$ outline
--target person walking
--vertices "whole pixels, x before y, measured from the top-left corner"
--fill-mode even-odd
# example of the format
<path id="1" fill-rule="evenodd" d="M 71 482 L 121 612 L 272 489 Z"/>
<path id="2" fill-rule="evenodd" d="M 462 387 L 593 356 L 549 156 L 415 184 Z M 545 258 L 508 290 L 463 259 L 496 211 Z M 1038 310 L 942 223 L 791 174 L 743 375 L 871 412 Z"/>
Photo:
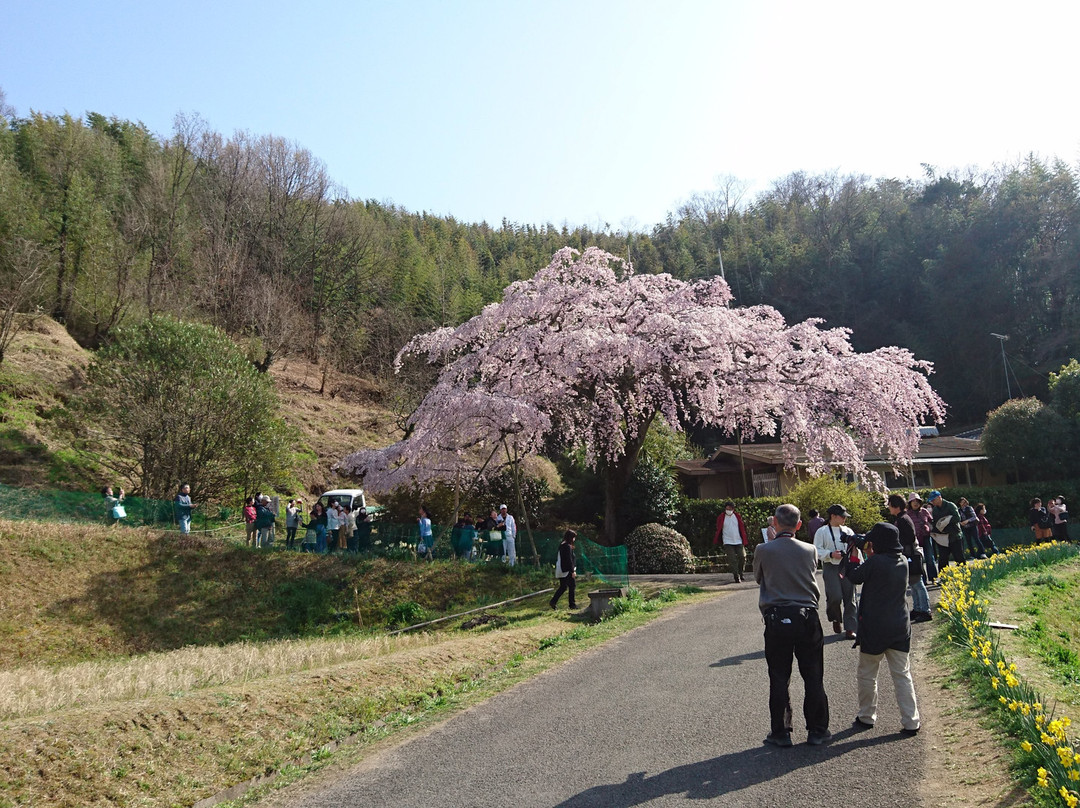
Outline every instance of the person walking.
<path id="1" fill-rule="evenodd" d="M 735 583 L 743 581 L 743 572 L 745 567 L 746 549 L 749 544 L 747 533 L 744 522 L 741 516 L 735 509 L 734 502 L 729 500 L 724 504 L 724 510 L 718 515 L 716 531 L 713 541 L 713 545 L 721 545 L 727 557 L 729 568 L 733 574 Z"/>
<path id="2" fill-rule="evenodd" d="M 504 561 L 511 567 L 515 566 L 516 562 L 516 539 L 517 531 L 515 518 L 508 513 L 507 506 L 504 504 L 500 506 L 500 516 L 503 526 L 503 539 Z"/>
<path id="3" fill-rule="evenodd" d="M 930 510 L 924 506 L 923 501 L 916 492 L 911 492 L 907 498 L 907 514 L 912 520 L 919 543 L 923 549 L 925 570 L 924 581 L 928 586 L 936 584 L 938 569 L 935 557 L 935 544 L 931 536 L 932 514 Z"/>
<path id="4" fill-rule="evenodd" d="M 565 590 L 568 594 L 568 608 L 574 611 L 577 607 L 575 598 L 576 582 L 576 560 L 574 550 L 574 544 L 576 540 L 576 532 L 572 530 L 567 530 L 558 548 L 558 555 L 556 563 L 555 575 L 559 580 L 559 587 L 550 601 L 551 609 L 556 610 L 558 601 Z"/>
<path id="5" fill-rule="evenodd" d="M 189 534 L 190 532 L 192 511 L 194 507 L 190 495 L 190 484 L 184 483 L 179 486 L 178 492 L 174 500 L 174 509 L 179 528 L 180 534 Z"/>
<path id="6" fill-rule="evenodd" d="M 828 523 L 819 529 L 813 538 L 818 559 L 822 562 L 822 572 L 826 595 L 826 614 L 835 633 L 844 632 L 848 639 L 855 639 L 858 625 L 855 603 L 855 588 L 851 581 L 840 575 L 840 564 L 850 552 L 859 552 L 852 549 L 854 532 L 844 524 L 850 514 L 842 504 L 834 504 L 827 509 Z"/>
<path id="7" fill-rule="evenodd" d="M 775 539 L 756 548 L 753 560 L 754 577 L 759 586 L 759 607 L 764 619 L 764 645 L 769 678 L 770 732 L 763 742 L 780 747 L 791 747 L 793 723 L 789 689 L 793 660 L 797 660 L 805 691 L 803 710 L 809 745 L 823 745 L 832 739 L 829 729 L 829 705 L 823 682 L 824 669 L 823 634 L 818 612 L 820 593 L 817 582 L 817 553 L 814 547 L 794 537 L 801 524 L 800 511 L 792 504 L 782 504 L 774 513 L 778 533 Z"/>
<path id="8" fill-rule="evenodd" d="M 924 563 L 923 550 L 917 538 L 914 524 L 904 499 L 901 495 L 893 494 L 888 497 L 887 506 L 899 534 L 901 547 L 909 566 L 909 576 L 908 583 L 912 599 L 912 611 L 910 615 L 912 622 L 926 622 L 933 619 L 928 594 L 924 580 Z"/>
<path id="9" fill-rule="evenodd" d="M 867 534 L 868 558 L 866 562 L 848 568 L 847 576 L 862 586 L 859 610 L 858 646 L 860 650 L 856 676 L 858 684 L 858 711 L 854 720 L 855 729 L 873 728 L 877 720 L 878 691 L 877 679 L 882 659 L 887 659 L 901 716 L 903 734 L 916 734 L 921 724 L 910 668 L 910 620 L 905 597 L 909 578 L 909 566 L 904 556 L 899 532 L 896 526 L 879 521 Z"/>
<path id="10" fill-rule="evenodd" d="M 933 523 L 931 535 L 937 546 L 939 572 L 948 565 L 950 558 L 956 563 L 962 565 L 966 563 L 961 535 L 960 514 L 956 504 L 944 499 L 940 491 L 934 490 L 928 495 Z"/>

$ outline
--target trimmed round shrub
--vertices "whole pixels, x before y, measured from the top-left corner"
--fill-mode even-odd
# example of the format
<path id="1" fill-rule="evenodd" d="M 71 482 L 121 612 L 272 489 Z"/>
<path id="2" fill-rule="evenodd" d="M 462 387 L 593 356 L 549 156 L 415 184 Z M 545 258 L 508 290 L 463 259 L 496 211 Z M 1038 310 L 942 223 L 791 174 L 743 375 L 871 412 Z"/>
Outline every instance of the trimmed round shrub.
<path id="1" fill-rule="evenodd" d="M 684 536 L 673 529 L 659 524 L 651 523 L 637 528 L 627 536 L 626 541 L 629 559 L 629 572 L 639 574 L 676 574 L 692 572 L 694 568 L 693 557 L 688 540 Z"/>

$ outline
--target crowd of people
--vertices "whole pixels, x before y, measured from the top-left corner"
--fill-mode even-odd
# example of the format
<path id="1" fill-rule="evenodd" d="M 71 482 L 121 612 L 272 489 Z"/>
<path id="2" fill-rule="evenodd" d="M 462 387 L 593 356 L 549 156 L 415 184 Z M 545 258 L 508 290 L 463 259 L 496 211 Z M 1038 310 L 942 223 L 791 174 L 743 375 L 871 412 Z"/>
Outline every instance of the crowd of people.
<path id="1" fill-rule="evenodd" d="M 856 671 L 858 703 L 852 726 L 858 730 L 875 726 L 878 701 L 877 677 L 881 662 L 886 660 L 894 683 L 904 734 L 918 733 L 921 723 L 909 663 L 912 616 L 907 608 L 907 591 L 916 571 L 908 555 L 917 543 L 912 519 L 903 513 L 904 499 L 896 494 L 889 506 L 898 524 L 879 522 L 862 538 L 844 524 L 849 514 L 841 504 L 829 507 L 827 520 L 815 531 L 813 544 L 795 537 L 802 523 L 799 508 L 785 503 L 774 511 L 775 536 L 755 549 L 753 564 L 754 576 L 759 586 L 759 607 L 765 624 L 764 639 L 769 681 L 770 730 L 764 743 L 782 747 L 792 747 L 793 717 L 788 688 L 794 659 L 805 684 L 803 712 L 808 744 L 821 745 L 831 742 L 829 702 L 824 686 L 824 635 L 818 611 L 820 592 L 817 580 L 819 560 L 823 566 L 826 592 L 828 617 L 835 631 L 844 630 L 860 650 Z M 862 588 L 856 609 L 854 593 L 856 585 Z"/>
<path id="2" fill-rule="evenodd" d="M 830 742 L 828 698 L 823 686 L 823 631 L 818 612 L 820 594 L 816 574 L 820 563 L 826 603 L 826 617 L 835 633 L 844 633 L 860 650 L 856 671 L 858 703 L 853 723 L 854 730 L 872 728 L 877 720 L 877 678 L 882 661 L 886 661 L 893 681 L 904 734 L 918 733 L 921 723 L 909 662 L 911 624 L 933 620 L 928 591 L 947 564 L 988 557 L 998 552 L 984 503 L 971 504 L 964 496 L 951 503 L 937 490 L 929 492 L 926 504 L 916 492 L 888 496 L 889 521 L 878 522 L 862 537 L 845 525 L 850 514 L 842 504 L 834 504 L 821 516 L 810 510 L 807 541 L 795 537 L 802 524 L 800 511 L 793 505 L 781 505 L 773 515 L 763 543 L 754 550 L 754 577 L 760 588 L 759 605 L 765 624 L 765 653 L 770 679 L 770 731 L 764 743 L 783 747 L 792 746 L 793 719 L 788 692 L 793 661 L 797 660 L 805 686 L 804 717 L 809 745 Z M 1028 521 L 1036 539 L 1068 541 L 1068 513 L 1063 497 L 1055 497 L 1044 507 L 1040 498 L 1031 500 Z M 742 580 L 746 540 L 742 519 L 729 501 L 718 518 L 714 543 L 723 543 L 736 582 Z"/>

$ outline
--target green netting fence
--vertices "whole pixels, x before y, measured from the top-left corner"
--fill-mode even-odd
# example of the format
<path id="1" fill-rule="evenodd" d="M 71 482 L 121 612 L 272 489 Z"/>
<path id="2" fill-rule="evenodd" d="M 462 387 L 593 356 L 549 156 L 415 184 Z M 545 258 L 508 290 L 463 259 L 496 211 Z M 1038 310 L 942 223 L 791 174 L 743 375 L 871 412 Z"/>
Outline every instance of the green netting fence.
<path id="1" fill-rule="evenodd" d="M 112 523 L 109 510 L 100 492 L 23 489 L 0 484 L 0 518 L 68 523 Z M 419 539 L 419 525 L 376 521 L 357 525 L 357 541 L 360 551 L 390 557 L 411 558 Z M 580 535 L 576 544 L 579 571 L 590 573 L 613 585 L 626 586 L 628 569 L 626 546 L 604 547 Z M 244 539 L 245 531 L 240 507 L 197 504 L 192 513 L 191 532 L 212 533 L 222 538 Z M 120 523 L 131 526 L 150 526 L 165 530 L 178 530 L 173 501 L 127 496 L 123 502 L 127 515 Z M 537 562 L 542 566 L 554 566 L 563 533 L 555 531 L 532 531 L 535 554 L 527 532 L 519 531 L 516 544 L 519 562 L 525 564 Z M 501 558 L 503 553 L 503 533 L 496 531 L 478 531 L 471 560 L 482 561 Z M 432 527 L 435 539 L 434 558 L 454 557 L 454 532 L 450 527 L 437 525 Z M 283 513 L 277 524 L 275 546 L 283 547 L 285 534 Z M 302 541 L 302 530 L 296 541 Z"/>
<path id="2" fill-rule="evenodd" d="M 73 491 L 23 489 L 0 484 L 0 518 L 23 519 L 69 523 L 111 523 L 109 510 L 101 493 Z M 128 496 L 122 501 L 127 514 L 121 523 L 136 526 L 155 526 L 166 529 L 178 528 L 173 501 Z M 237 529 L 243 535 L 242 509 L 200 504 L 192 511 L 192 531 Z"/>

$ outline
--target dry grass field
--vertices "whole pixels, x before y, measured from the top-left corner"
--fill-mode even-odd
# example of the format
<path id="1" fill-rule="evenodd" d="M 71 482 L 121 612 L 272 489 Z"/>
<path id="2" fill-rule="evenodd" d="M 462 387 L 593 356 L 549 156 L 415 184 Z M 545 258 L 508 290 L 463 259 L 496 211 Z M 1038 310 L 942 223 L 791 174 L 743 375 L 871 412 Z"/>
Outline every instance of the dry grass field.
<path id="1" fill-rule="evenodd" d="M 0 713 L 0 807 L 188 805 L 269 771 L 285 771 L 284 781 L 333 762 L 329 746 L 347 739 L 354 750 L 427 722 L 450 709 L 466 705 L 649 618 L 637 613 L 591 627 L 547 608 L 544 596 L 501 609 L 493 622 L 457 619 L 430 633 L 387 636 L 381 621 L 407 601 L 435 616 L 541 589 L 549 584 L 547 574 L 449 562 L 417 563 L 253 551 L 230 542 L 149 530 L 0 520 Z"/>

